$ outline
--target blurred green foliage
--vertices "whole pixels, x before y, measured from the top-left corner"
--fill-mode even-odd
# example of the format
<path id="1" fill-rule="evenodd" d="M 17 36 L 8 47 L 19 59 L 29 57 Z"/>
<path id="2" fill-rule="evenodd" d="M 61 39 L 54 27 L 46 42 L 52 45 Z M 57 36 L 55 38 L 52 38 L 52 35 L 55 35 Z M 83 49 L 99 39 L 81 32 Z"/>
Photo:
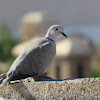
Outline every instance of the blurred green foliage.
<path id="1" fill-rule="evenodd" d="M 15 45 L 16 45 L 18 41 L 17 41 L 12 38 L 12 34 L 11 30 L 7 24 L 2 24 L 0 27 L 0 61 L 3 62 L 10 63 L 8 64 L 12 63 L 15 58 L 12 56 L 11 51 L 14 46 Z"/>
<path id="2" fill-rule="evenodd" d="M 93 77 L 100 77 L 100 62 L 98 60 L 96 63 L 95 69 L 92 70 L 91 75 Z"/>
<path id="3" fill-rule="evenodd" d="M 94 69 L 96 70 L 93 70 L 91 74 L 93 74 L 90 76 L 95 77 L 100 77 L 100 70 Z"/>

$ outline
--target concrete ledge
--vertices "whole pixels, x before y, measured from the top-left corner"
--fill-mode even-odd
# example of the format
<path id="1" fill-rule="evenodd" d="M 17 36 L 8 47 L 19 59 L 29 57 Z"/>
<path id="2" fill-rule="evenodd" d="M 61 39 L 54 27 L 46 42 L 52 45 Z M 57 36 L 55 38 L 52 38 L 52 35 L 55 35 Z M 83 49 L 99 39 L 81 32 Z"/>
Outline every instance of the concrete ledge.
<path id="1" fill-rule="evenodd" d="M 33 80 L 29 78 L 27 80 L 19 81 L 17 83 L 15 82 L 9 83 L 4 86 L 0 88 L 0 97 L 5 98 L 6 100 L 8 99 L 13 100 L 17 100 L 15 99 L 20 100 L 100 100 L 100 78 L 84 78 L 80 79 L 68 80 L 67 79 L 62 81 L 60 80 L 61 81 L 56 81 L 50 80 L 52 81 L 47 81 L 33 82 Z M 29 82 L 26 81 L 31 81 Z"/>

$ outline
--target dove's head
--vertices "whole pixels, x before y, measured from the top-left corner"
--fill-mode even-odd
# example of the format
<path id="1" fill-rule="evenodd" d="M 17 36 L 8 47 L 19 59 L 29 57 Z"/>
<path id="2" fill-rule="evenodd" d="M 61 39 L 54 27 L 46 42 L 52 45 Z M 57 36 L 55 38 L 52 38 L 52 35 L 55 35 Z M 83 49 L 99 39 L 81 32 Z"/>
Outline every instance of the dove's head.
<path id="1" fill-rule="evenodd" d="M 67 38 L 67 37 L 64 33 L 64 28 L 60 25 L 52 25 L 48 30 L 46 36 L 45 37 L 52 39 L 54 41 L 58 39 L 59 37 L 64 36 Z"/>

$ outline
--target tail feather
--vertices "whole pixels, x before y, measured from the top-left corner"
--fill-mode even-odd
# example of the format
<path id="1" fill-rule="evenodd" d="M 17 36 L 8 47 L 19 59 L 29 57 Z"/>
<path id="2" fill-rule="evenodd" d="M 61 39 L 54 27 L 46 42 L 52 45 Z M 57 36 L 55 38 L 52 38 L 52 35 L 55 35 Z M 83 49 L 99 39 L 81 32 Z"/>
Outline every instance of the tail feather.
<path id="1" fill-rule="evenodd" d="M 1 87 L 7 83 L 8 81 L 9 83 L 10 78 L 10 76 L 9 78 L 7 74 L 1 74 L 0 77 L 0 87 Z"/>
<path id="2" fill-rule="evenodd" d="M 0 77 L 0 87 L 4 85 L 6 82 L 6 78 L 7 78 L 6 74 L 1 74 Z"/>
<path id="3" fill-rule="evenodd" d="M 0 75 L 0 79 L 1 79 L 7 75 L 5 73 Z"/>

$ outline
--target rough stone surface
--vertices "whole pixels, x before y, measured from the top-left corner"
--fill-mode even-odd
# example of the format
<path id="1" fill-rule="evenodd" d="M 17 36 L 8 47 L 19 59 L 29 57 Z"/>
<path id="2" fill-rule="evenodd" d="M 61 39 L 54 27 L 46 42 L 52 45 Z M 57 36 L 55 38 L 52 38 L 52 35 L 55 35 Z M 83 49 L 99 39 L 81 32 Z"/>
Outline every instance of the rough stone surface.
<path id="1" fill-rule="evenodd" d="M 50 81 L 45 80 L 34 82 L 33 82 L 32 78 L 28 78 L 28 79 L 17 81 L 11 82 L 0 88 L 0 97 L 4 99 L 0 99 L 1 100 L 7 99 L 6 100 L 10 99 L 11 100 L 100 100 L 100 78 L 86 78 L 76 79 L 72 79 L 58 80 L 56 81 L 50 78 L 47 79 Z"/>

